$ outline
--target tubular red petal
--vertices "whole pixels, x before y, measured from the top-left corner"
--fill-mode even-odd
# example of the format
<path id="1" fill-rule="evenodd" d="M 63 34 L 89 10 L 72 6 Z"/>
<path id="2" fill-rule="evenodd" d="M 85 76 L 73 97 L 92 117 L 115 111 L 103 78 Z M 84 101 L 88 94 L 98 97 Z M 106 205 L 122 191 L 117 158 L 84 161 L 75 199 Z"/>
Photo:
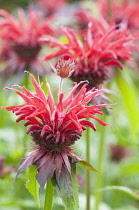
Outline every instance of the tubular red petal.
<path id="1" fill-rule="evenodd" d="M 44 128 L 42 128 L 40 136 L 43 137 L 46 131 L 50 131 L 51 130 L 50 126 L 46 125 L 44 126 L 42 127 Z"/>
<path id="2" fill-rule="evenodd" d="M 87 120 L 83 120 L 79 122 L 81 123 L 80 124 L 86 127 L 90 127 L 91 128 L 95 131 L 96 131 L 96 126 L 91 122 Z"/>
<path id="3" fill-rule="evenodd" d="M 0 108 L 4 108 L 8 111 L 13 111 L 13 112 L 17 111 L 22 107 L 25 105 L 20 105 L 18 106 L 11 106 L 7 107 L 1 106 Z"/>
<path id="4" fill-rule="evenodd" d="M 29 127 L 26 133 L 28 134 L 33 130 L 39 129 L 41 127 L 38 125 L 33 125 Z"/>
<path id="5" fill-rule="evenodd" d="M 85 105 L 89 103 L 91 99 L 93 99 L 95 97 L 100 95 L 100 90 L 96 90 L 96 91 L 91 92 L 93 91 L 88 91 L 83 100 L 83 102 Z"/>
<path id="6" fill-rule="evenodd" d="M 92 118 L 99 122 L 101 125 L 105 126 L 110 125 L 108 124 L 103 121 L 99 119 L 94 116 L 92 116 Z"/>
<path id="7" fill-rule="evenodd" d="M 47 101 L 45 95 L 43 91 L 36 81 L 36 80 L 32 74 L 28 73 L 30 75 L 31 79 L 36 91 L 37 96 L 42 99 L 43 102 L 47 103 Z"/>
<path id="8" fill-rule="evenodd" d="M 64 94 L 62 93 L 60 93 L 58 97 L 59 99 L 57 106 L 57 108 L 58 112 L 62 113 L 64 109 L 63 104 L 63 100 Z"/>
<path id="9" fill-rule="evenodd" d="M 25 127 L 29 125 L 32 125 L 35 124 L 33 125 L 38 124 L 41 122 L 37 121 L 32 121 L 34 120 L 31 121 L 29 120 L 25 122 L 24 125 Z M 34 117 L 34 119 L 35 119 L 35 118 Z"/>
<path id="10" fill-rule="evenodd" d="M 116 60 L 110 60 L 105 62 L 104 61 L 103 66 L 110 66 L 108 65 L 113 66 L 117 66 L 122 69 L 123 67 L 122 63 L 120 61 Z"/>
<path id="11" fill-rule="evenodd" d="M 24 114 L 25 112 L 29 114 L 30 114 L 35 111 L 35 107 L 31 105 L 25 105 L 22 107 L 17 111 L 16 110 L 16 115 Z"/>
<path id="12" fill-rule="evenodd" d="M 32 102 L 31 101 L 31 100 L 28 96 L 21 92 L 13 88 L 6 88 L 4 89 L 12 90 L 18 94 L 20 96 L 21 96 L 22 99 L 28 103 Z"/>
<path id="13" fill-rule="evenodd" d="M 46 84 L 48 91 L 48 96 L 47 101 L 50 108 L 51 112 L 53 112 L 55 108 L 54 99 L 52 95 L 51 90 L 49 84 L 49 83 Z"/>
<path id="14" fill-rule="evenodd" d="M 25 119 L 27 115 L 25 114 L 23 115 L 22 115 L 16 119 L 16 122 L 18 122 L 22 120 L 26 120 Z"/>
<path id="15" fill-rule="evenodd" d="M 82 81 L 78 84 L 75 84 L 75 85 L 72 90 L 71 90 L 67 96 L 63 101 L 63 105 L 64 109 L 69 105 L 70 105 L 74 97 L 73 98 L 74 94 L 79 86 L 85 82 L 86 81 Z"/>
<path id="16" fill-rule="evenodd" d="M 86 88 L 87 84 L 84 84 L 77 94 L 73 99 L 71 103 L 69 108 L 70 108 L 82 102 L 82 99 L 83 101 L 85 96 L 86 90 Z"/>
<path id="17" fill-rule="evenodd" d="M 50 140 L 51 137 L 53 137 L 53 134 L 49 134 L 46 138 L 46 140 Z"/>

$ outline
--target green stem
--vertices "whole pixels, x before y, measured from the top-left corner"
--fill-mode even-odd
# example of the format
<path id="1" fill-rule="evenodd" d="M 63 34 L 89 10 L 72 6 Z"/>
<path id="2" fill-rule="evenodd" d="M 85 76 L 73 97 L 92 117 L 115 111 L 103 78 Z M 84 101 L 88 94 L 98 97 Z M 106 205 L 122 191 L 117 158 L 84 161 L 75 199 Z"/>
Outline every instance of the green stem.
<path id="1" fill-rule="evenodd" d="M 61 78 L 59 86 L 59 93 L 62 93 L 62 90 L 63 78 Z"/>
<path id="2" fill-rule="evenodd" d="M 21 141 L 22 141 L 23 149 L 22 154 L 24 157 L 26 153 L 26 149 L 24 149 L 28 147 L 27 144 L 26 138 L 27 140 L 26 133 L 26 129 L 24 126 L 24 130 L 23 135 Z M 23 84 L 21 85 L 25 86 L 29 91 L 30 87 L 30 78 L 27 72 L 24 72 L 24 80 L 22 82 Z M 20 126 L 19 123 L 18 126 Z"/>
<path id="3" fill-rule="evenodd" d="M 100 133 L 101 131 L 101 136 L 99 144 L 98 153 L 97 168 L 99 170 L 104 171 L 102 170 L 103 166 L 103 160 L 104 154 L 105 138 L 105 134 L 106 128 L 101 126 Z M 102 192 L 98 190 L 101 189 L 103 186 L 103 175 L 98 173 L 96 173 L 95 186 L 95 198 L 96 196 L 95 205 L 95 210 L 99 210 L 100 205 L 102 197 Z M 106 115 L 104 115 L 103 121 L 106 121 Z"/>
<path id="4" fill-rule="evenodd" d="M 90 210 L 90 202 L 91 188 L 90 172 L 89 170 L 88 170 L 86 170 L 86 210 Z M 86 159 L 89 163 L 90 161 L 90 131 L 89 126 L 86 130 Z"/>
<path id="5" fill-rule="evenodd" d="M 52 210 L 52 206 L 53 198 L 54 190 L 53 186 L 50 179 L 49 181 L 48 179 L 47 183 L 45 197 L 44 210 Z"/>

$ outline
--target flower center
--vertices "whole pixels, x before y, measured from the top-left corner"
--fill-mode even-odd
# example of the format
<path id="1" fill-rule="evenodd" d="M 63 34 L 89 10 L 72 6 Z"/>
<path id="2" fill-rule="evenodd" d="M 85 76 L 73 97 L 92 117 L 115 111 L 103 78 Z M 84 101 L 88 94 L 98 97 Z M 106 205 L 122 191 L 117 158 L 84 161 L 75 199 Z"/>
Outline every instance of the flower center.
<path id="1" fill-rule="evenodd" d="M 67 149 L 66 148 L 74 144 L 75 141 L 80 138 L 81 135 L 78 132 L 74 131 L 67 131 L 66 134 L 60 135 L 54 134 L 52 133 L 54 132 L 50 131 L 45 132 L 44 136 L 42 138 L 41 135 L 41 129 L 38 129 L 31 131 L 30 134 L 33 138 L 33 142 L 34 140 L 35 144 L 41 146 L 39 147 L 50 151 L 63 152 Z"/>
<path id="2" fill-rule="evenodd" d="M 104 83 L 104 82 L 108 80 L 109 76 L 108 77 L 108 73 L 106 69 L 105 70 L 103 69 L 97 69 L 97 71 L 90 70 L 88 73 L 88 71 L 86 72 L 83 71 L 85 70 L 81 71 L 83 70 L 79 71 L 80 72 L 76 75 L 74 72 L 71 77 L 72 80 L 77 82 L 79 83 L 81 81 L 88 80 L 89 82 L 89 86 L 90 88 L 94 87 L 98 87 L 99 85 Z"/>
<path id="3" fill-rule="evenodd" d="M 20 44 L 21 43 L 17 43 L 12 46 L 12 50 L 22 59 L 27 60 L 25 61 L 29 61 L 35 58 L 36 58 L 36 57 L 38 54 L 41 48 L 42 47 L 38 44 L 33 46 Z"/>

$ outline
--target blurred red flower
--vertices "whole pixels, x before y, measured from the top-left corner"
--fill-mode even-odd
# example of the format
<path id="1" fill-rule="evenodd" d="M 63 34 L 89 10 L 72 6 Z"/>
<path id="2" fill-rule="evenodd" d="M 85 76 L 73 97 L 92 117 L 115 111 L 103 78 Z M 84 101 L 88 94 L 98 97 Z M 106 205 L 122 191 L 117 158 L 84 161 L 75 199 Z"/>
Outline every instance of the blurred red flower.
<path id="1" fill-rule="evenodd" d="M 88 24 L 91 23 L 92 23 L 93 27 L 92 26 L 93 33 L 96 33 L 96 31 L 105 31 L 109 28 L 109 24 L 108 23 L 103 17 L 99 17 L 99 20 L 98 20 L 94 17 L 93 17 L 92 13 L 85 9 L 82 9 L 78 10 L 75 14 L 77 25 L 78 32 L 77 30 L 77 32 L 82 35 L 85 33 L 88 28 Z"/>
<path id="2" fill-rule="evenodd" d="M 26 120 L 24 126 L 30 126 L 26 133 L 31 135 L 34 142 L 33 146 L 34 150 L 31 154 L 23 158 L 20 167 L 19 167 L 17 175 L 31 165 L 36 165 L 38 170 L 37 179 L 41 187 L 43 188 L 47 180 L 51 179 L 55 174 L 57 182 L 59 182 L 59 177 L 62 172 L 63 174 L 65 169 L 68 170 L 69 174 L 71 173 L 71 163 L 75 163 L 81 161 L 81 158 L 74 154 L 72 146 L 81 136 L 86 127 L 90 127 L 94 130 L 96 130 L 95 125 L 91 122 L 82 118 L 90 118 L 94 119 L 104 126 L 109 125 L 94 116 L 98 114 L 102 115 L 103 113 L 100 109 L 107 106 L 107 104 L 95 105 L 89 106 L 87 105 L 90 100 L 100 94 L 101 90 L 93 90 L 87 91 L 87 84 L 83 84 L 81 88 L 78 93 L 76 91 L 82 82 L 78 84 L 76 83 L 72 90 L 68 94 L 65 99 L 63 92 L 59 93 L 58 98 L 58 102 L 59 103 L 55 104 L 48 82 L 47 85 L 48 94 L 47 98 L 42 89 L 41 90 L 41 85 L 37 83 L 34 77 L 30 73 L 30 76 L 36 92 L 35 94 L 32 93 L 24 87 L 19 86 L 15 84 L 15 87 L 21 89 L 22 91 L 12 88 L 5 88 L 9 90 L 12 90 L 20 96 L 26 103 L 22 105 L 13 106 L 5 107 L 0 107 L 15 113 L 15 115 L 20 115 L 16 122 L 18 122 L 22 120 Z"/>
<path id="3" fill-rule="evenodd" d="M 48 36 L 41 38 L 41 42 L 49 41 L 52 48 L 59 47 L 59 49 L 44 58 L 44 60 L 48 59 L 48 60 L 53 58 L 57 56 L 61 56 L 67 58 L 72 58 L 76 62 L 77 66 L 76 70 L 74 72 L 71 77 L 72 80 L 79 82 L 83 80 L 88 80 L 90 87 L 97 87 L 101 84 L 108 80 L 113 69 L 112 67 L 117 66 L 122 69 L 122 61 L 127 60 L 131 60 L 131 50 L 133 47 L 133 43 L 134 37 L 128 34 L 127 30 L 123 25 L 119 25 L 118 28 L 115 25 L 111 26 L 106 30 L 101 30 L 98 24 L 94 24 L 90 23 L 87 30 L 83 37 L 76 36 L 76 35 L 72 29 L 65 28 L 63 27 L 62 29 L 68 40 L 67 44 L 59 41 L 55 38 Z"/>
<path id="4" fill-rule="evenodd" d="M 131 30 L 135 30 L 139 29 L 139 2 L 138 0 L 132 1 L 125 1 L 121 2 L 117 1 L 111 1 L 112 6 L 111 11 L 111 17 L 109 17 L 108 10 L 108 1 L 103 0 L 99 0 L 98 3 L 99 6 L 103 16 L 109 21 L 113 21 L 117 24 L 122 22 L 127 24 L 127 28 Z"/>
<path id="5" fill-rule="evenodd" d="M 48 19 L 41 20 L 41 15 L 32 10 L 31 9 L 28 13 L 28 18 L 26 18 L 26 15 L 22 9 L 18 9 L 18 19 L 17 19 L 10 14 L 4 10 L 0 9 L 0 16 L 3 16 L 0 20 L 0 39 L 4 42 L 6 43 L 6 48 L 4 44 L 0 52 L 5 52 L 5 48 L 7 53 L 5 60 L 6 61 L 8 65 L 8 70 L 7 68 L 8 73 L 12 72 L 18 69 L 19 73 L 20 72 L 26 68 L 30 67 L 29 68 L 38 73 L 38 71 L 40 75 L 43 74 L 44 69 L 39 59 L 39 53 L 41 49 L 41 45 L 38 40 L 41 36 L 47 34 L 51 35 L 55 33 L 54 29 L 50 26 L 50 22 L 51 18 L 46 18 Z M 1 59 L 3 59 L 3 56 L 1 56 Z"/>
<path id="6" fill-rule="evenodd" d="M 1 157 L 0 155 L 0 177 L 4 177 L 5 175 L 10 174 L 13 170 L 14 172 L 14 167 L 13 166 L 9 166 L 8 164 L 8 166 L 4 164 L 4 163 L 6 159 L 6 157 Z"/>
<path id="7" fill-rule="evenodd" d="M 36 1 L 42 8 L 44 10 L 47 12 L 47 15 L 54 13 L 55 11 L 65 4 L 68 0 L 57 0 L 59 1 L 55 0 L 36 0 Z"/>
<path id="8" fill-rule="evenodd" d="M 110 157 L 111 161 L 119 163 L 121 161 L 125 158 L 127 158 L 131 156 L 131 150 L 128 149 L 121 145 L 116 145 L 112 144 L 114 145 L 110 145 Z"/>

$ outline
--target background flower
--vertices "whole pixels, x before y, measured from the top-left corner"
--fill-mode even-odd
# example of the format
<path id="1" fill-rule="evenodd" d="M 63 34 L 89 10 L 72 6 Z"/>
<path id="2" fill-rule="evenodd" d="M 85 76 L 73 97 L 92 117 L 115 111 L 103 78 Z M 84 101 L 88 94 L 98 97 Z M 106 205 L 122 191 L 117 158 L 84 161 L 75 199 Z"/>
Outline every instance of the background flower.
<path id="1" fill-rule="evenodd" d="M 47 34 L 53 34 L 56 32 L 55 31 L 50 24 L 51 17 L 46 19 L 42 20 L 40 14 L 32 10 L 30 10 L 27 15 L 28 17 L 27 19 L 25 13 L 22 9 L 18 9 L 18 19 L 14 17 L 6 11 L 1 9 L 0 11 L 0 15 L 3 17 L 0 21 L 0 39 L 6 43 L 7 56 L 5 57 L 5 61 L 8 65 L 8 66 L 4 73 L 8 75 L 14 71 L 18 71 L 20 73 L 27 68 L 32 70 L 40 75 L 44 74 L 44 69 L 40 61 L 39 54 L 42 47 L 39 41 L 38 40 L 42 35 Z M 5 45 L 3 45 L 1 52 L 5 51 Z"/>
<path id="2" fill-rule="evenodd" d="M 46 11 L 46 14 L 49 15 L 54 13 L 55 12 L 64 5 L 65 5 L 65 3 L 69 0 L 58 0 L 60 1 L 54 0 L 49 1 L 47 0 L 36 0 L 37 3 L 41 6 L 44 11 Z"/>
<path id="3" fill-rule="evenodd" d="M 132 1 L 122 1 L 124 2 L 116 1 L 112 1 L 111 16 L 112 17 L 109 17 L 108 12 L 108 1 L 100 0 L 98 3 L 99 8 L 100 6 L 101 14 L 109 21 L 114 21 L 116 24 L 123 23 L 127 24 L 127 28 L 131 30 L 132 32 L 138 29 L 139 29 L 139 24 L 138 20 L 139 16 L 139 4 L 138 0 Z"/>
<path id="4" fill-rule="evenodd" d="M 83 80 L 89 80 L 89 87 L 97 87 L 101 84 L 108 80 L 111 75 L 113 71 L 113 67 L 118 66 L 116 67 L 122 68 L 122 61 L 127 60 L 131 60 L 131 51 L 133 47 L 133 42 L 134 38 L 130 35 L 124 26 L 121 25 L 120 24 L 118 30 L 115 25 L 108 27 L 107 30 L 102 30 L 97 22 L 94 24 L 90 23 L 87 30 L 83 37 L 82 36 L 80 40 L 76 35 L 72 29 L 62 28 L 63 32 L 68 39 L 68 43 L 62 43 L 58 40 L 52 37 L 48 36 L 41 38 L 41 42 L 49 41 L 52 48 L 59 47 L 60 49 L 55 52 L 48 55 L 44 58 L 44 60 L 53 58 L 57 56 L 61 56 L 66 58 L 71 58 L 76 61 L 77 67 L 71 77 L 72 80 L 79 82 Z"/>

